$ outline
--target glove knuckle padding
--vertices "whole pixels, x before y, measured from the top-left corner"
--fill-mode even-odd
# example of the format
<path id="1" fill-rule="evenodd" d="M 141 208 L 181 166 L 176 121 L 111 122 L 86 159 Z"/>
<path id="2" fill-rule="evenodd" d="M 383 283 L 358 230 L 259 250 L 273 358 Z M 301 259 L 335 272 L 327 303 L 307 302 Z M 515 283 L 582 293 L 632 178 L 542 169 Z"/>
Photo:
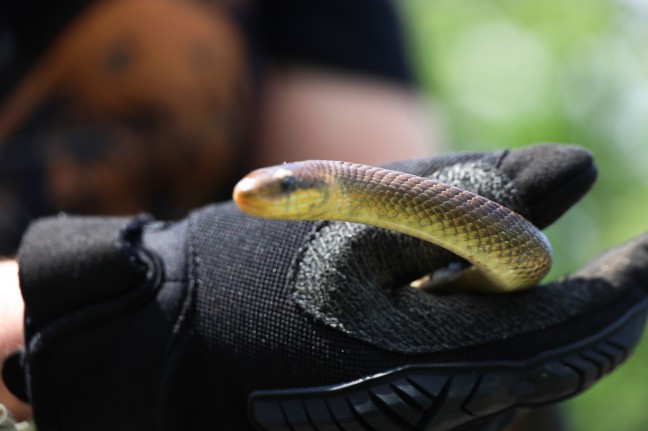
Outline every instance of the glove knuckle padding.
<path id="1" fill-rule="evenodd" d="M 602 279 L 606 281 L 616 288 L 625 288 L 628 286 L 633 286 L 643 287 L 648 293 L 648 232 L 641 235 L 627 242 L 607 251 L 591 261 L 575 274 L 576 277 L 591 279 Z"/>

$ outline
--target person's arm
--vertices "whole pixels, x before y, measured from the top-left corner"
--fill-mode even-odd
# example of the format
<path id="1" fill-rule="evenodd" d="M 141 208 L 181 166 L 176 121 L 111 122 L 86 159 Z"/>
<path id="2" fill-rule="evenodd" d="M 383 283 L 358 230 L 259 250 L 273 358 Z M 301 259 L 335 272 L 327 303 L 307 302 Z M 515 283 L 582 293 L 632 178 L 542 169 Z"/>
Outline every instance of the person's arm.
<path id="1" fill-rule="evenodd" d="M 261 1 L 261 56 L 270 67 L 263 70 L 262 83 L 260 138 L 257 151 L 252 155 L 255 167 L 302 159 L 335 159 L 377 164 L 392 160 L 425 156 L 437 152 L 432 143 L 437 141 L 431 133 L 434 126 L 424 108 L 417 82 L 408 57 L 407 39 L 395 4 L 389 0 L 359 0 L 352 2 L 341 0 L 316 0 L 307 2 L 288 0 L 283 2 Z"/>
<path id="2" fill-rule="evenodd" d="M 288 69 L 273 70 L 269 75 L 262 110 L 258 150 L 252 155 L 255 166 L 264 166 L 289 161 L 309 159 L 335 159 L 374 164 L 399 159 L 419 157 L 439 152 L 433 123 L 423 104 L 422 97 L 412 89 L 393 82 L 310 68 L 292 67 Z"/>
<path id="3" fill-rule="evenodd" d="M 10 354 L 22 348 L 23 344 L 23 322 L 24 304 L 21 296 L 18 279 L 18 266 L 16 260 L 5 260 L 0 262 L 0 373 L 5 358 Z M 12 395 L 6 387 L 4 381 L 0 378 L 0 404 L 4 404 L 15 418 L 19 420 L 27 419 L 31 414 L 29 406 Z"/>

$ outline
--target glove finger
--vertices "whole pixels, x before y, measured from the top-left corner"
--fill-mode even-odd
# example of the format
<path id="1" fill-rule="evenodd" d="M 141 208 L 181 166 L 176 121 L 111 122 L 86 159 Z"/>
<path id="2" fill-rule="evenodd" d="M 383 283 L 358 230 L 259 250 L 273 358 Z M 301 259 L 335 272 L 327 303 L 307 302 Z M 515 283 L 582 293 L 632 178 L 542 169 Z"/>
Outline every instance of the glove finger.
<path id="1" fill-rule="evenodd" d="M 504 155 L 500 164 L 500 168 L 503 173 L 512 179 L 516 191 L 519 197 L 529 210 L 527 217 L 540 228 L 544 228 L 556 220 L 584 195 L 590 188 L 596 179 L 597 171 L 590 153 L 580 147 L 554 144 L 543 144 L 511 151 Z"/>
<path id="2" fill-rule="evenodd" d="M 524 148 L 506 151 L 462 153 L 428 159 L 404 161 L 389 164 L 385 167 L 437 179 L 449 184 L 464 188 L 498 202 L 522 214 L 539 227 L 544 228 L 558 218 L 587 192 L 596 179 L 597 172 L 590 153 L 580 147 L 557 144 L 540 144 Z"/>
<path id="3" fill-rule="evenodd" d="M 648 232 L 645 233 L 627 242 L 609 250 L 592 260 L 572 276 L 575 278 L 579 278 L 591 280 L 596 279 L 604 281 L 614 288 L 619 289 L 627 288 L 630 286 L 636 286 L 648 292 Z"/>

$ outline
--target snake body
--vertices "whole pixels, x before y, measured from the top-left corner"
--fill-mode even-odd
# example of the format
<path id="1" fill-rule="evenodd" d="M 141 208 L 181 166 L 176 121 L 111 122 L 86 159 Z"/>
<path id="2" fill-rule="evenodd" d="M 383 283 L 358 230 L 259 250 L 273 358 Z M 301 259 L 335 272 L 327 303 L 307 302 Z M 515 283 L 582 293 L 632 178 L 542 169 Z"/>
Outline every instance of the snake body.
<path id="1" fill-rule="evenodd" d="M 481 289 L 504 292 L 529 288 L 535 285 L 550 269 L 552 258 L 551 248 L 544 234 L 522 216 L 495 202 L 474 193 L 427 178 L 372 166 L 336 161 L 314 160 L 285 164 L 253 171 L 241 180 L 234 189 L 234 199 L 241 210 L 252 215 L 269 218 L 309 220 L 332 220 L 362 223 L 411 235 L 438 245 L 465 259 L 473 265 L 479 275 L 472 282 L 484 284 Z"/>

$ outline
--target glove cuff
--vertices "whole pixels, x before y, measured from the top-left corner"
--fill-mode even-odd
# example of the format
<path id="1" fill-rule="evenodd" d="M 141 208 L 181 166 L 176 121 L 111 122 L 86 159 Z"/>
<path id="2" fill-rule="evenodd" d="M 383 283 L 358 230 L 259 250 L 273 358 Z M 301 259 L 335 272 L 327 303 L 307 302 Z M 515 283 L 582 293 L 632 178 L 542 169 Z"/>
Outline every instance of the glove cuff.
<path id="1" fill-rule="evenodd" d="M 25 234 L 19 253 L 20 283 L 31 327 L 38 328 L 72 312 L 121 295 L 146 278 L 146 267 L 137 259 L 132 246 L 133 241 L 137 241 L 146 218 L 105 218 L 69 217 L 64 215 L 45 219 L 34 223 Z"/>

